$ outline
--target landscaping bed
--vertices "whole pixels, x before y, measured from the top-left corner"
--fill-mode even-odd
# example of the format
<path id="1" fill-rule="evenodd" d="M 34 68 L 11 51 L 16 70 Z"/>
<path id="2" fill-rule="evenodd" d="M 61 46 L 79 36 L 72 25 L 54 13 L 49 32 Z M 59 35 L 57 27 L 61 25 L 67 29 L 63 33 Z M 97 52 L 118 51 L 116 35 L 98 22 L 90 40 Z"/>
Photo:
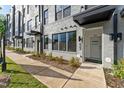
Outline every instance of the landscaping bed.
<path id="1" fill-rule="evenodd" d="M 80 66 L 80 63 L 78 62 L 73 61 L 76 59 L 72 58 L 70 61 L 70 62 L 66 60 L 64 60 L 64 59 L 60 57 L 61 58 L 57 57 L 53 57 L 51 54 L 46 56 L 46 54 L 44 55 L 34 55 L 26 56 L 32 59 L 37 60 L 43 63 L 56 67 L 60 69 L 65 70 L 69 72 L 74 73 L 76 69 Z"/>
<path id="2" fill-rule="evenodd" d="M 43 84 L 32 76 L 32 75 L 24 70 L 21 66 L 16 64 L 17 63 L 13 63 L 15 62 L 13 61 L 9 58 L 7 56 L 6 60 L 7 64 L 7 68 L 6 72 L 2 73 L 4 72 L 1 72 L 1 63 L 0 66 L 0 74 L 1 78 L 0 82 L 1 80 L 6 82 L 3 82 L 3 84 L 6 83 L 7 79 L 9 83 L 9 85 L 7 82 L 7 86 L 3 86 L 9 88 L 46 88 L 47 86 Z M 7 78 L 3 76 L 5 75 L 10 76 L 10 82 L 8 78 L 7 76 Z"/>
<path id="3" fill-rule="evenodd" d="M 30 52 L 22 50 L 21 48 L 16 48 L 10 47 L 6 47 L 7 50 L 10 50 L 16 53 L 21 54 L 29 54 Z"/>
<path id="4" fill-rule="evenodd" d="M 106 69 L 104 68 L 105 77 L 107 86 L 113 88 L 124 88 L 124 79 L 122 79 L 113 75 L 112 71 L 114 70 L 110 69 Z"/>

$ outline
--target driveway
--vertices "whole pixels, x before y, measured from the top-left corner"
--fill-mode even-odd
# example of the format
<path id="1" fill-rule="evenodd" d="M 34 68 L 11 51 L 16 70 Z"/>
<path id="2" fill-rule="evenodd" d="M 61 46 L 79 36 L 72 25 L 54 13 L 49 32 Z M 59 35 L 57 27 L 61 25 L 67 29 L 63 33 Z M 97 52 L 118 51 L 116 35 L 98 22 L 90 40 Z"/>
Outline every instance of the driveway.
<path id="1" fill-rule="evenodd" d="M 55 67 L 42 63 L 39 61 L 34 60 L 29 58 L 24 55 L 17 54 L 13 52 L 6 50 L 6 55 L 18 64 L 22 66 L 23 68 L 37 79 L 46 85 L 51 88 L 82 88 L 105 88 L 106 86 L 104 74 L 103 70 L 101 66 L 102 65 L 85 62 L 83 63 L 82 64 L 75 72 L 76 73 L 71 73 L 64 70 L 59 69 Z"/>

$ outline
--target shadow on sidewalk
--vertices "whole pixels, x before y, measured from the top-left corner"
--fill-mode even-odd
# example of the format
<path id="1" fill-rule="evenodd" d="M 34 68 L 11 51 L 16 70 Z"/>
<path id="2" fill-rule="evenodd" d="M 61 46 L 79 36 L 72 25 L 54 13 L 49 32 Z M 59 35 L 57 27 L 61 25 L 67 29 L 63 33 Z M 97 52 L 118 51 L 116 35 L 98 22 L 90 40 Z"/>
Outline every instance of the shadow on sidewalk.
<path id="1" fill-rule="evenodd" d="M 34 75 L 44 76 L 51 77 L 60 78 L 73 80 L 83 81 L 81 79 L 71 78 L 65 75 L 63 75 L 63 74 L 58 72 L 54 70 L 49 68 L 50 67 L 42 66 L 38 66 L 30 65 L 26 65 L 18 64 L 20 65 L 28 72 Z M 39 74 L 39 72 L 40 72 L 40 73 Z"/>

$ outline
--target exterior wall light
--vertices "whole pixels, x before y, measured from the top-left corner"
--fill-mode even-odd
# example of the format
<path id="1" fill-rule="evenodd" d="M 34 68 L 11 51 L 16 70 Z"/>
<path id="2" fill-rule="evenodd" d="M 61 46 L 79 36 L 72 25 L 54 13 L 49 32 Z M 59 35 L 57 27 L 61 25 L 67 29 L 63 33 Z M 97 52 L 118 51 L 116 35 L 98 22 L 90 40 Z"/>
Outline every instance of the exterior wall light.
<path id="1" fill-rule="evenodd" d="M 79 36 L 78 39 L 79 43 L 82 39 L 81 36 Z"/>
<path id="2" fill-rule="evenodd" d="M 118 33 L 117 35 L 117 39 L 118 41 L 122 40 L 122 33 Z"/>

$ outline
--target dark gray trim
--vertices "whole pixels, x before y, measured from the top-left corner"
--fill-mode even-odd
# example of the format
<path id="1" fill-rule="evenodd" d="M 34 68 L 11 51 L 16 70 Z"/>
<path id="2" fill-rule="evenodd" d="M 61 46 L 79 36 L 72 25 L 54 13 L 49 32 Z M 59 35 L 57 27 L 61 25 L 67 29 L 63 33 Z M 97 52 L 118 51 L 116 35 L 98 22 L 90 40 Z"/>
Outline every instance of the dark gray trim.
<path id="1" fill-rule="evenodd" d="M 118 17 L 117 19 L 118 15 L 119 14 L 114 14 L 113 19 L 113 27 L 114 39 L 114 64 L 117 64 L 117 50 L 118 52 L 117 48 L 118 44 L 117 46 L 117 40 L 118 28 Z"/>
<path id="2" fill-rule="evenodd" d="M 115 9 L 115 6 L 105 5 L 99 5 L 101 6 L 96 6 L 92 8 L 88 9 L 83 12 L 77 14 L 73 16 L 73 20 L 80 25 L 84 25 L 97 22 L 106 21 L 110 19 Z"/>

